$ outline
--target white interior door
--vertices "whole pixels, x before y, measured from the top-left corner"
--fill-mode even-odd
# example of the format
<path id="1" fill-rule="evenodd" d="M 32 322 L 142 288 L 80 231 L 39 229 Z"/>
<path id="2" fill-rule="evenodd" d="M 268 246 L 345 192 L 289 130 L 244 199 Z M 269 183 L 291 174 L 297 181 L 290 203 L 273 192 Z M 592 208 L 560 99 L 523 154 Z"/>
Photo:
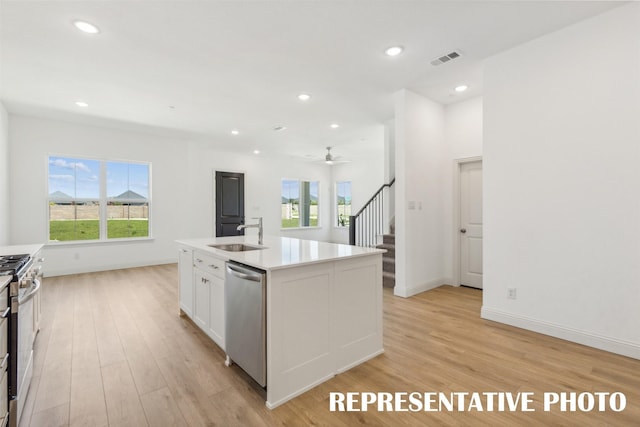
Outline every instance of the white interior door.
<path id="1" fill-rule="evenodd" d="M 483 285 L 482 255 L 483 237 L 482 198 L 482 161 L 473 162 L 460 164 L 460 222 L 459 226 L 460 250 L 460 284 L 482 289 Z"/>

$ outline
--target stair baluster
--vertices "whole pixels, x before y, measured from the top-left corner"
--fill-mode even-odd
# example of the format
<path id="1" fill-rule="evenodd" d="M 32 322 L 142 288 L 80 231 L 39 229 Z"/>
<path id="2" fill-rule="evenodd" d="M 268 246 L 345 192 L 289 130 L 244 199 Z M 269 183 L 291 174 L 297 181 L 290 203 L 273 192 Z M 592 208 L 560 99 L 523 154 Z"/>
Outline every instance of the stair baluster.
<path id="1" fill-rule="evenodd" d="M 377 243 L 377 236 L 384 234 L 384 190 L 391 187 L 395 181 L 394 177 L 389 184 L 383 184 L 362 208 L 354 215 L 350 216 L 349 227 L 349 245 L 374 247 Z"/>

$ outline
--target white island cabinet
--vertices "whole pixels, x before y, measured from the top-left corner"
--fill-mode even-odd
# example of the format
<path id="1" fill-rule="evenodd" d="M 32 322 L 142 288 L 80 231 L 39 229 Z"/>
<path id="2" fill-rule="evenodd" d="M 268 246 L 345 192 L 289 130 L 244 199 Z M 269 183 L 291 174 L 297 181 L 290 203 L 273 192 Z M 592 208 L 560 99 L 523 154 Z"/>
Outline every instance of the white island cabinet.
<path id="1" fill-rule="evenodd" d="M 193 254 L 195 301 L 193 321 L 212 339 L 224 350 L 225 349 L 224 334 L 225 325 L 224 320 L 224 274 L 225 260 L 223 259 L 214 257 L 202 251 L 196 250 Z"/>
<path id="2" fill-rule="evenodd" d="M 212 248 L 211 244 L 240 243 L 256 246 L 255 236 L 179 240 L 180 248 L 188 248 L 193 251 L 195 301 L 193 315 L 183 311 L 224 349 L 224 335 L 219 342 L 215 334 L 214 314 L 224 316 L 224 305 L 219 305 L 219 296 L 224 302 L 224 282 L 216 281 L 216 272 L 223 269 L 225 260 L 231 260 L 266 271 L 267 361 L 267 407 L 273 408 L 335 376 L 382 353 L 382 250 L 282 237 L 265 237 L 263 249 L 241 252 L 230 252 Z M 216 260 L 220 268 L 198 275 L 196 256 L 209 256 L 203 259 L 203 265 L 210 265 L 209 261 Z M 209 308 L 208 327 L 205 321 L 207 317 L 198 313 L 199 307 L 203 310 Z M 205 277 L 211 281 L 208 288 L 198 281 Z M 224 317 L 217 317 L 219 323 L 224 331 Z"/>
<path id="3" fill-rule="evenodd" d="M 225 346 L 224 339 L 224 274 L 225 258 L 215 257 L 205 251 L 197 250 L 185 245 L 180 245 L 179 250 L 179 303 L 181 313 L 187 316 L 224 350 Z"/>
<path id="4" fill-rule="evenodd" d="M 191 318 L 193 317 L 194 299 L 194 288 L 193 265 L 193 252 L 192 248 L 180 246 L 179 249 L 179 302 L 181 311 Z"/>

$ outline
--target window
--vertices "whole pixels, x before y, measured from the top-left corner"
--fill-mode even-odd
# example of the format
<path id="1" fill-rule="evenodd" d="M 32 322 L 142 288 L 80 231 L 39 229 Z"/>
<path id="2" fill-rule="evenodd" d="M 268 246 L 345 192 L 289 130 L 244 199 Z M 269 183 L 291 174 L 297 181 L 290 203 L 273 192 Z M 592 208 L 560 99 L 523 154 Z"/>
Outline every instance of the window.
<path id="1" fill-rule="evenodd" d="M 107 188 L 107 238 L 126 238 L 149 237 L 149 203 L 148 199 L 149 179 L 149 165 L 137 163 L 106 162 Z"/>
<path id="2" fill-rule="evenodd" d="M 66 241 L 95 240 L 100 238 L 100 162 L 95 160 L 75 159 L 60 157 L 49 157 L 49 241 Z"/>
<path id="3" fill-rule="evenodd" d="M 283 179 L 281 191 L 281 208 L 282 228 L 318 227 L 319 223 L 319 196 L 319 181 L 309 181 L 291 180 Z"/>
<path id="4" fill-rule="evenodd" d="M 59 156 L 49 156 L 48 187 L 49 241 L 96 241 L 126 238 L 145 238 L 150 236 L 149 215 L 150 163 L 125 162 L 72 158 Z"/>
<path id="5" fill-rule="evenodd" d="M 348 227 L 351 213 L 351 181 L 342 181 L 336 183 L 336 225 L 339 227 Z"/>

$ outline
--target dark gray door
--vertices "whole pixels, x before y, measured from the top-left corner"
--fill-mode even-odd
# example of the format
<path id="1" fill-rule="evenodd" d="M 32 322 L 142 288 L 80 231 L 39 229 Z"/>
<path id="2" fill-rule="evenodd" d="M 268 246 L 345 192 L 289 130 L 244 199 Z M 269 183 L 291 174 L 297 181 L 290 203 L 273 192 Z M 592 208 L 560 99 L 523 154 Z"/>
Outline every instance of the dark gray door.
<path id="1" fill-rule="evenodd" d="M 224 172 L 216 171 L 215 182 L 216 180 L 216 237 L 242 235 L 244 234 L 244 230 L 237 231 L 237 226 L 244 223 L 244 174 L 240 173 Z"/>

